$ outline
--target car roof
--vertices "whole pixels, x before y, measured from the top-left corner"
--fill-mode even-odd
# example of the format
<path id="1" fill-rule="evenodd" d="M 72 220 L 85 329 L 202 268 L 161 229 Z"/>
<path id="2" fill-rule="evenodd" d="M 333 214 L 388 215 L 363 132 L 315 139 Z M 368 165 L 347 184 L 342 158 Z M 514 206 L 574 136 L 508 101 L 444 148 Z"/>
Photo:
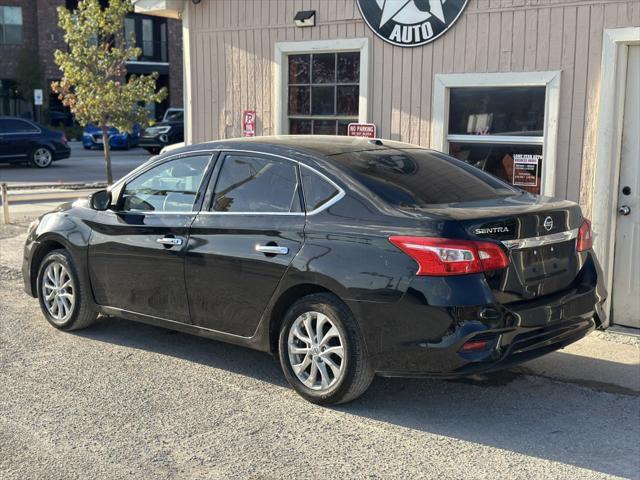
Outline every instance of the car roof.
<path id="1" fill-rule="evenodd" d="M 212 149 L 218 150 L 225 149 L 255 150 L 267 153 L 309 155 L 318 158 L 358 151 L 374 150 L 418 148 L 425 148 L 419 146 L 390 140 L 340 136 L 320 135 L 279 135 L 277 136 L 264 136 L 228 139 L 191 145 L 183 148 L 170 151 L 171 155 L 201 150 Z"/>

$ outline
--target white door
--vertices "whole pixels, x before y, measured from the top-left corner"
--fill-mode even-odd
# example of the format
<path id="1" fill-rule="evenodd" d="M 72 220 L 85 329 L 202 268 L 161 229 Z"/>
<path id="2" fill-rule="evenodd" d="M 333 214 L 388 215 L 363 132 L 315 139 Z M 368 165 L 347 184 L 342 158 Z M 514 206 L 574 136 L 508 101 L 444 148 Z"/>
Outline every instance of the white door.
<path id="1" fill-rule="evenodd" d="M 618 195 L 618 213 L 615 236 L 615 250 L 612 295 L 612 321 L 617 324 L 640 328 L 640 46 L 630 46 L 628 60 L 623 123 L 620 173 Z"/>

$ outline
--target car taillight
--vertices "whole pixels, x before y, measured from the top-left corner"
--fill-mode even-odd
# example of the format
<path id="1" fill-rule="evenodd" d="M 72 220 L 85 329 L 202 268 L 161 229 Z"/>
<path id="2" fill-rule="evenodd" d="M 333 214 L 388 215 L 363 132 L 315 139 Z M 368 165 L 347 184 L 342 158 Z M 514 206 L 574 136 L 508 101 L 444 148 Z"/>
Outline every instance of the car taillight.
<path id="1" fill-rule="evenodd" d="M 63 145 L 67 145 L 68 143 L 68 139 L 67 139 L 65 134 L 63 133 L 62 135 L 61 142 Z"/>
<path id="2" fill-rule="evenodd" d="M 434 276 L 447 275 L 461 275 L 481 272 L 505 268 L 509 265 L 509 259 L 501 247 L 497 244 L 491 242 L 425 237 L 399 236 L 391 236 L 389 241 L 416 261 L 419 267 L 416 275 Z"/>
<path id="3" fill-rule="evenodd" d="M 591 249 L 593 245 L 593 235 L 591 227 L 591 222 L 585 218 L 579 230 L 576 245 L 576 250 L 579 252 L 585 251 Z"/>

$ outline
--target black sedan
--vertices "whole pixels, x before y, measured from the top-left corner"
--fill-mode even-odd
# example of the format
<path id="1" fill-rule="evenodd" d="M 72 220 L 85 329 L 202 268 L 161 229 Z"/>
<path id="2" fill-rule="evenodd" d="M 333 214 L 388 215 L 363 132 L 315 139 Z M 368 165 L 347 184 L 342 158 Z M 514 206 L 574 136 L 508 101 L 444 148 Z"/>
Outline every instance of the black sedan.
<path id="1" fill-rule="evenodd" d="M 116 316 L 255 348 L 275 355 L 291 385 L 310 402 L 325 404 L 347 402 L 364 393 L 374 376 L 457 377 L 504 368 L 569 345 L 603 324 L 600 272 L 593 250 L 590 226 L 576 203 L 533 196 L 444 154 L 393 141 L 329 137 L 291 136 L 222 141 L 190 146 L 156 157 L 107 190 L 53 211 L 31 225 L 25 247 L 23 271 L 26 291 L 38 299 L 45 317 L 56 329 L 73 330 L 91 325 L 98 315 Z"/>
<path id="2" fill-rule="evenodd" d="M 0 163 L 27 163 L 39 168 L 47 168 L 55 161 L 70 157 L 71 151 L 66 138 L 63 133 L 48 129 L 32 121 L 11 117 L 0 117 Z"/>

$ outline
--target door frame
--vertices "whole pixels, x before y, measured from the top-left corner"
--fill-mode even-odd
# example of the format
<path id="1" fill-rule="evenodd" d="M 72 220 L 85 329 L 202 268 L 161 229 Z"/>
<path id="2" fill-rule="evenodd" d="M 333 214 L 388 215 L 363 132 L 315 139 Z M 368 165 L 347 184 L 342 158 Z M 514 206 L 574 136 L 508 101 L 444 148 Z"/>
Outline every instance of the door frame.
<path id="1" fill-rule="evenodd" d="M 627 28 L 605 29 L 603 35 L 603 44 L 601 66 L 601 75 L 595 161 L 591 182 L 582 188 L 590 188 L 593 193 L 591 204 L 592 227 L 594 232 L 594 249 L 603 269 L 604 279 L 608 297 L 604 305 L 604 313 L 607 317 L 606 324 L 610 318 L 612 293 L 618 194 L 622 132 L 629 46 L 640 45 L 640 26 Z"/>

